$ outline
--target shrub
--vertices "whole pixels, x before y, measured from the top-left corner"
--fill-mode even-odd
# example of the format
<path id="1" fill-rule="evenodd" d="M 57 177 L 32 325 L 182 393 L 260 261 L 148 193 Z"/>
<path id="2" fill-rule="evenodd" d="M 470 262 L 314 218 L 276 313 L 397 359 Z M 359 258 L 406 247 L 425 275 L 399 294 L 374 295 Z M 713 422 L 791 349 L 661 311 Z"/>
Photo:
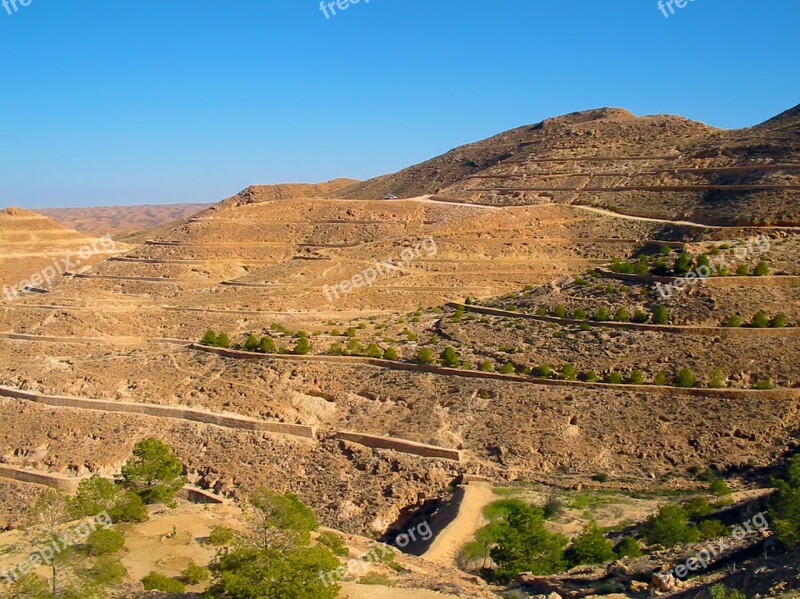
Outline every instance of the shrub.
<path id="1" fill-rule="evenodd" d="M 550 520 L 560 515 L 564 509 L 564 501 L 558 496 L 554 494 L 549 496 L 543 508 L 543 515 L 545 519 Z"/>
<path id="2" fill-rule="evenodd" d="M 614 320 L 618 322 L 627 322 L 629 319 L 629 314 L 627 309 L 621 306 L 615 313 Z"/>
<path id="3" fill-rule="evenodd" d="M 155 590 L 170 593 L 181 594 L 185 593 L 185 586 L 181 581 L 170 578 L 152 571 L 141 580 L 146 591 Z"/>
<path id="4" fill-rule="evenodd" d="M 293 353 L 300 355 L 306 355 L 311 353 L 312 349 L 311 342 L 305 337 L 301 337 L 298 341 L 294 348 Z"/>
<path id="5" fill-rule="evenodd" d="M 755 268 L 753 272 L 754 276 L 768 276 L 770 273 L 770 269 L 768 263 L 762 259 Z"/>
<path id="6" fill-rule="evenodd" d="M 259 340 L 254 334 L 249 334 L 246 338 L 243 346 L 244 350 L 252 352 L 258 349 L 259 345 Z"/>
<path id="7" fill-rule="evenodd" d="M 696 378 L 692 371 L 688 368 L 682 368 L 678 373 L 676 377 L 675 382 L 676 386 L 683 388 L 690 388 L 694 386 L 696 382 Z"/>
<path id="8" fill-rule="evenodd" d="M 568 363 L 562 367 L 561 372 L 562 377 L 566 380 L 576 380 L 578 375 L 578 371 L 575 364 Z"/>
<path id="9" fill-rule="evenodd" d="M 604 307 L 599 307 L 596 311 L 594 315 L 594 320 L 599 322 L 604 321 L 610 321 L 611 319 L 610 313 L 608 309 Z"/>
<path id="10" fill-rule="evenodd" d="M 712 513 L 713 509 L 709 503 L 708 500 L 702 497 L 696 497 L 684 503 L 683 507 L 688 517 L 693 521 L 698 521 L 706 517 Z"/>
<path id="11" fill-rule="evenodd" d="M 777 490 L 773 497 L 770 507 L 771 518 L 777 538 L 785 548 L 790 549 L 800 544 L 800 455 L 795 455 L 790 461 L 787 473 L 784 479 L 773 480 L 773 485 Z"/>
<path id="12" fill-rule="evenodd" d="M 482 362 L 480 366 L 480 370 L 484 372 L 493 372 L 494 368 L 493 364 L 490 360 L 486 360 Z"/>
<path id="13" fill-rule="evenodd" d="M 349 552 L 344 542 L 340 536 L 331 532 L 321 532 L 317 540 L 319 543 L 329 548 L 334 555 L 341 557 L 348 557 Z"/>
<path id="14" fill-rule="evenodd" d="M 770 327 L 775 328 L 785 328 L 788 324 L 786 314 L 780 313 L 773 318 L 770 322 Z"/>
<path id="15" fill-rule="evenodd" d="M 726 327 L 737 328 L 742 326 L 742 320 L 740 316 L 736 315 L 732 315 L 728 317 L 726 323 Z"/>
<path id="16" fill-rule="evenodd" d="M 552 367 L 549 364 L 545 363 L 536 368 L 534 371 L 534 375 L 541 378 L 548 378 L 552 377 L 554 372 Z"/>
<path id="17" fill-rule="evenodd" d="M 720 478 L 715 478 L 711 483 L 709 489 L 711 493 L 719 497 L 729 496 L 732 492 L 724 480 Z"/>
<path id="18" fill-rule="evenodd" d="M 686 253 L 681 253 L 676 260 L 674 265 L 673 270 L 676 275 L 681 276 L 688 274 L 692 268 L 692 261 L 690 256 Z"/>
<path id="19" fill-rule="evenodd" d="M 210 578 L 210 572 L 207 568 L 197 565 L 194 561 L 190 561 L 186 568 L 184 570 L 181 575 L 181 580 L 188 585 L 196 585 L 207 582 Z"/>
<path id="20" fill-rule="evenodd" d="M 652 320 L 653 323 L 659 325 L 665 325 L 669 324 L 669 315 L 668 311 L 666 307 L 660 304 L 653 313 Z"/>
<path id="21" fill-rule="evenodd" d="M 609 477 L 607 473 L 597 473 L 591 478 L 595 481 L 602 483 L 606 483 L 609 479 Z"/>
<path id="22" fill-rule="evenodd" d="M 265 336 L 261 338 L 259 344 L 258 351 L 264 353 L 273 353 L 277 350 L 274 342 L 269 336 Z"/>
<path id="23" fill-rule="evenodd" d="M 133 491 L 129 491 L 122 494 L 121 499 L 108 511 L 109 516 L 113 522 L 141 523 L 149 520 L 149 514 L 141 496 Z"/>
<path id="24" fill-rule="evenodd" d="M 200 342 L 202 345 L 213 346 L 216 344 L 217 334 L 212 330 L 208 330 L 203 337 Z"/>
<path id="25" fill-rule="evenodd" d="M 775 388 L 775 386 L 770 378 L 765 378 L 767 379 L 762 379 L 758 380 L 754 386 L 754 389 L 759 390 L 771 390 Z"/>
<path id="26" fill-rule="evenodd" d="M 649 544 L 656 544 L 670 548 L 680 544 L 698 541 L 698 533 L 690 524 L 686 511 L 680 505 L 668 504 L 660 508 L 659 512 L 648 519 L 645 528 L 645 537 Z"/>
<path id="27" fill-rule="evenodd" d="M 553 311 L 553 316 L 554 316 L 558 318 L 566 318 L 567 314 L 566 308 L 562 305 L 558 305 Z"/>
<path id="28" fill-rule="evenodd" d="M 663 372 L 660 372 L 655 375 L 654 379 L 653 384 L 657 386 L 666 386 L 668 381 L 667 373 Z"/>
<path id="29" fill-rule="evenodd" d="M 749 270 L 746 264 L 739 264 L 741 265 L 737 266 L 736 271 L 735 271 L 737 276 L 749 276 Z"/>
<path id="30" fill-rule="evenodd" d="M 453 368 L 459 366 L 460 362 L 460 357 L 457 351 L 452 347 L 448 345 L 440 355 L 440 361 L 443 366 Z"/>
<path id="31" fill-rule="evenodd" d="M 395 361 L 399 359 L 398 353 L 395 347 L 388 347 L 383 354 L 383 359 Z"/>
<path id="32" fill-rule="evenodd" d="M 383 353 L 380 349 L 377 344 L 373 342 L 369 344 L 366 350 L 366 356 L 373 358 L 382 358 Z"/>
<path id="33" fill-rule="evenodd" d="M 589 522 L 579 536 L 574 539 L 570 554 L 571 561 L 574 565 L 587 564 L 601 564 L 616 559 L 612 546 L 596 522 Z"/>
<path id="34" fill-rule="evenodd" d="M 230 338 L 227 333 L 222 332 L 218 335 L 214 343 L 215 346 L 221 348 L 230 348 L 231 342 Z"/>
<path id="35" fill-rule="evenodd" d="M 421 364 L 433 364 L 435 360 L 433 353 L 430 349 L 426 348 L 421 348 L 417 355 L 417 362 Z"/>
<path id="36" fill-rule="evenodd" d="M 715 584 L 709 588 L 710 599 L 747 599 L 747 595 L 737 590 L 728 589 L 724 584 Z"/>
<path id="37" fill-rule="evenodd" d="M 582 378 L 586 382 L 595 382 L 599 381 L 599 377 L 595 370 L 590 370 L 586 372 L 585 372 Z"/>
<path id="38" fill-rule="evenodd" d="M 117 585 L 121 581 L 128 576 L 128 571 L 117 558 L 109 557 L 100 557 L 86 573 L 93 583 L 105 586 Z M 70 594 L 65 594 L 66 598 Z"/>
<path id="39" fill-rule="evenodd" d="M 511 374 L 515 373 L 515 368 L 513 364 L 509 362 L 507 362 L 501 367 L 499 372 L 503 374 Z"/>
<path id="40" fill-rule="evenodd" d="M 92 556 L 101 556 L 110 555 L 120 550 L 123 546 L 125 542 L 125 538 L 123 534 L 115 530 L 104 528 L 98 528 L 87 537 L 85 545 L 87 553 Z"/>
<path id="41" fill-rule="evenodd" d="M 394 587 L 395 583 L 385 574 L 374 572 L 369 572 L 357 580 L 358 584 L 365 585 L 378 585 L 388 587 Z"/>
<path id="42" fill-rule="evenodd" d="M 209 543 L 214 546 L 221 547 L 230 544 L 234 538 L 234 532 L 230 528 L 218 526 L 211 530 L 208 539 Z"/>
<path id="43" fill-rule="evenodd" d="M 698 523 L 698 532 L 701 540 L 705 540 L 718 539 L 729 535 L 731 530 L 718 520 L 706 520 Z"/>
<path id="44" fill-rule="evenodd" d="M 633 537 L 625 537 L 620 541 L 615 549 L 616 553 L 621 557 L 637 558 L 643 555 L 639 542 Z"/>
<path id="45" fill-rule="evenodd" d="M 540 316 L 546 316 L 547 312 L 546 308 L 542 307 L 538 307 L 535 311 L 535 315 Z"/>
<path id="46" fill-rule="evenodd" d="M 631 372 L 631 373 L 628 379 L 628 384 L 640 385 L 644 384 L 644 373 L 640 370 L 635 370 Z"/>
<path id="47" fill-rule="evenodd" d="M 725 386 L 726 378 L 722 370 L 718 368 L 714 370 L 710 384 L 710 387 L 715 388 L 722 388 Z"/>
<path id="48" fill-rule="evenodd" d="M 762 309 L 753 316 L 752 321 L 752 325 L 757 328 L 765 328 L 769 326 L 769 319 L 766 313 Z"/>
<path id="49" fill-rule="evenodd" d="M 623 381 L 623 377 L 621 373 L 617 371 L 611 371 L 606 377 L 606 382 L 610 384 L 621 384 Z"/>
<path id="50" fill-rule="evenodd" d="M 339 356 L 343 355 L 345 350 L 341 343 L 335 342 L 331 344 L 331 345 L 327 353 L 332 356 Z"/>
<path id="51" fill-rule="evenodd" d="M 641 309 L 636 309 L 633 316 L 632 321 L 635 323 L 640 323 L 640 324 L 648 322 L 648 317 L 645 311 Z"/>
<path id="52" fill-rule="evenodd" d="M 573 315 L 573 319 L 578 320 L 585 320 L 588 318 L 588 314 L 586 310 L 582 308 L 579 308 L 574 311 Z"/>

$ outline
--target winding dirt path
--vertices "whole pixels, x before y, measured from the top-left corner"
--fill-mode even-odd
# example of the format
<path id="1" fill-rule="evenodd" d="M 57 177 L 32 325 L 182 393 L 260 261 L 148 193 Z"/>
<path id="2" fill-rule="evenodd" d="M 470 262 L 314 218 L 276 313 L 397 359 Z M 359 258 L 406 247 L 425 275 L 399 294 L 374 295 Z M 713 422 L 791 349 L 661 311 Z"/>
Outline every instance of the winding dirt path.
<path id="1" fill-rule="evenodd" d="M 460 549 L 471 540 L 477 530 L 487 523 L 483 515 L 483 510 L 486 505 L 497 499 L 493 492 L 491 483 L 482 481 L 473 481 L 464 487 L 465 493 L 456 518 L 440 532 L 427 551 L 422 557 L 428 561 L 447 567 L 456 567 L 456 558 Z"/>

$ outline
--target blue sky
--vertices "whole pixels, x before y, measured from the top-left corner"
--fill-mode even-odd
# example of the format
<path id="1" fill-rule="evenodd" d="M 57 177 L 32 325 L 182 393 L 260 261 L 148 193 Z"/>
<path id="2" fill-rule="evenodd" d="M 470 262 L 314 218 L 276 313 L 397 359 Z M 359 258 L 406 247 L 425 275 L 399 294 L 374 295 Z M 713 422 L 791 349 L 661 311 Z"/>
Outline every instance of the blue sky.
<path id="1" fill-rule="evenodd" d="M 367 178 L 396 170 L 507 129 L 568 112 L 607 105 L 624 107 L 638 114 L 675 113 L 725 128 L 753 125 L 800 103 L 800 45 L 797 41 L 800 5 L 796 0 L 695 0 L 666 19 L 653 0 L 372 0 L 354 5 L 327 20 L 316 0 L 30 0 L 29 6 L 0 10 L 0 204 L 35 207 L 203 201 L 219 201 L 250 184 L 324 180 L 339 176 Z"/>

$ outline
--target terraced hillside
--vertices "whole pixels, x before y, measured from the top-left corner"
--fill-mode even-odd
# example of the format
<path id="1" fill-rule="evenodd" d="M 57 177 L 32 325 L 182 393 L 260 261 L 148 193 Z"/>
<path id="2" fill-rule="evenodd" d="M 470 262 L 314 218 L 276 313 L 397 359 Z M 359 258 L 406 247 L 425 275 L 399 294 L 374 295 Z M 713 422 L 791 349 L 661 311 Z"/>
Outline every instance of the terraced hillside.
<path id="1" fill-rule="evenodd" d="M 88 268 L 73 269 L 43 293 L 0 302 L 0 418 L 15 425 L 0 428 L 0 478 L 8 522 L 16 522 L 30 481 L 53 475 L 54 484 L 116 472 L 136 441 L 152 435 L 168 441 L 185 465 L 190 484 L 238 500 L 260 485 L 296 492 L 326 524 L 350 533 L 380 536 L 434 513 L 447 533 L 434 551 L 437 563 L 454 561 L 453 539 L 469 539 L 491 485 L 546 496 L 555 489 L 661 494 L 694 493 L 706 485 L 697 475 L 710 469 L 746 496 L 797 443 L 800 414 L 800 315 L 797 204 L 792 195 L 796 111 L 745 132 L 723 132 L 676 117 L 637 117 L 609 109 L 561 117 L 499 136 L 390 177 L 361 184 L 339 179 L 322 185 L 254 186 L 178 224 L 125 238 L 134 247 Z M 467 530 L 448 528 L 444 505 L 459 505 L 468 481 L 481 481 L 483 493 L 468 494 Z M 572 522 L 557 525 L 572 537 L 590 518 L 577 509 Z M 608 526 L 629 526 L 630 512 L 620 512 Z M 410 196 L 399 200 L 373 198 L 386 191 Z M 700 157 L 714 138 L 719 154 Z"/>
<path id="2" fill-rule="evenodd" d="M 800 106 L 748 130 L 724 131 L 678 117 L 664 115 L 637 117 L 621 109 L 601 109 L 567 115 L 509 131 L 481 142 L 457 148 L 437 158 L 394 174 L 374 179 L 347 190 L 347 197 L 376 198 L 390 193 L 404 197 L 434 193 L 453 200 L 494 205 L 559 203 L 599 207 L 631 215 L 723 225 L 800 225 L 800 217 L 795 199 L 800 189 Z"/>

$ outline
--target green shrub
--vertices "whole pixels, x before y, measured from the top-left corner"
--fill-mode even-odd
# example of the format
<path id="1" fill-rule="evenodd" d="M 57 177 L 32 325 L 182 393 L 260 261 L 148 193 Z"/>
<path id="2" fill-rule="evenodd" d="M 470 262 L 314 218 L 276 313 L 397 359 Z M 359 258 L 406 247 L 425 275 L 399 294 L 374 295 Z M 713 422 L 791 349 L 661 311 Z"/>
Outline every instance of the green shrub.
<path id="1" fill-rule="evenodd" d="M 538 307 L 535 311 L 535 315 L 540 316 L 546 316 L 547 312 L 546 308 L 542 307 Z"/>
<path id="2" fill-rule="evenodd" d="M 244 350 L 252 352 L 257 350 L 259 346 L 259 340 L 254 334 L 249 334 L 246 338 L 243 346 Z"/>
<path id="3" fill-rule="evenodd" d="M 459 366 L 461 360 L 459 355 L 455 348 L 449 346 L 444 349 L 440 356 L 440 359 L 442 366 L 453 368 Z"/>
<path id="4" fill-rule="evenodd" d="M 480 365 L 480 370 L 484 372 L 492 372 L 494 371 L 494 367 L 493 363 L 489 360 L 484 360 Z"/>
<path id="5" fill-rule="evenodd" d="M 230 338 L 227 333 L 222 332 L 218 335 L 214 343 L 215 346 L 221 348 L 230 348 L 231 342 Z"/>
<path id="6" fill-rule="evenodd" d="M 101 586 L 108 586 L 117 585 L 125 578 L 129 575 L 128 571 L 117 558 L 107 556 L 98 558 L 92 566 L 86 573 L 92 582 Z M 69 597 L 69 593 L 65 593 L 64 597 Z M 45 595 L 47 598 L 51 595 Z"/>
<path id="7" fill-rule="evenodd" d="M 721 369 L 717 368 L 714 372 L 710 384 L 710 388 L 721 388 L 725 387 L 726 377 Z"/>
<path id="8" fill-rule="evenodd" d="M 385 574 L 374 572 L 369 572 L 357 580 L 358 584 L 365 585 L 376 585 L 388 587 L 394 587 L 395 583 Z"/>
<path id="9" fill-rule="evenodd" d="M 553 311 L 552 315 L 558 318 L 566 318 L 567 314 L 566 308 L 562 305 L 557 305 Z"/>
<path id="10" fill-rule="evenodd" d="M 549 378 L 553 376 L 554 372 L 552 366 L 546 363 L 544 363 L 536 368 L 534 371 L 534 375 L 541 378 Z"/>
<path id="11" fill-rule="evenodd" d="M 149 520 L 149 514 L 141 496 L 133 491 L 129 491 L 123 493 L 119 500 L 108 511 L 109 516 L 113 522 L 141 523 Z"/>
<path id="12" fill-rule="evenodd" d="M 726 322 L 726 327 L 733 328 L 737 328 L 742 326 L 742 320 L 740 316 L 736 314 L 729 316 Z"/>
<path id="13" fill-rule="evenodd" d="M 610 311 L 605 307 L 599 307 L 596 311 L 593 317 L 595 321 L 602 322 L 611 320 Z"/>
<path id="14" fill-rule="evenodd" d="M 680 505 L 668 504 L 660 508 L 659 512 L 648 519 L 645 528 L 645 537 L 649 544 L 656 544 L 670 548 L 678 545 L 697 541 L 699 536 L 696 530 L 691 526 L 685 510 Z"/>
<path id="15" fill-rule="evenodd" d="M 562 514 L 564 509 L 564 502 L 560 497 L 552 493 L 548 498 L 543 508 L 543 515 L 545 519 L 550 520 Z"/>
<path id="16" fill-rule="evenodd" d="M 748 267 L 744 264 L 739 264 L 741 265 L 737 266 L 736 273 L 737 276 L 749 276 L 750 273 Z"/>
<path id="17" fill-rule="evenodd" d="M 422 348 L 418 351 L 417 358 L 417 362 L 421 364 L 425 364 L 427 365 L 435 363 L 435 358 L 432 351 L 427 348 Z"/>
<path id="18" fill-rule="evenodd" d="M 515 373 L 515 368 L 513 364 L 509 362 L 507 362 L 501 367 L 499 372 L 503 374 L 511 374 Z"/>
<path id="19" fill-rule="evenodd" d="M 586 372 L 585 372 L 582 378 L 586 382 L 591 382 L 589 383 L 597 382 L 599 381 L 599 377 L 595 370 L 590 370 Z"/>
<path id="20" fill-rule="evenodd" d="M 570 553 L 570 560 L 574 565 L 589 564 L 587 565 L 602 564 L 613 560 L 617 557 L 614 552 L 611 544 L 595 521 L 590 523 L 588 523 L 579 536 L 574 539 Z"/>
<path id="21" fill-rule="evenodd" d="M 641 309 L 636 309 L 633 316 L 632 321 L 640 324 L 648 322 L 648 317 L 645 311 Z"/>
<path id="22" fill-rule="evenodd" d="M 653 384 L 657 386 L 666 386 L 668 382 L 668 378 L 667 373 L 663 372 L 658 372 L 654 378 Z"/>
<path id="23" fill-rule="evenodd" d="M 574 311 L 573 315 L 573 319 L 578 320 L 585 320 L 588 318 L 588 314 L 586 310 L 582 308 L 579 308 Z"/>
<path id="24" fill-rule="evenodd" d="M 388 347 L 383 354 L 383 359 L 395 361 L 399 359 L 398 353 L 395 347 Z"/>
<path id="25" fill-rule="evenodd" d="M 561 374 L 564 380 L 576 380 L 578 375 L 578 371 L 575 364 L 568 363 L 563 366 L 561 370 Z"/>
<path id="26" fill-rule="evenodd" d="M 786 314 L 780 313 L 773 318 L 770 322 L 770 327 L 775 328 L 785 328 L 788 324 L 788 320 Z"/>
<path id="27" fill-rule="evenodd" d="M 668 311 L 666 307 L 660 304 L 653 313 L 652 320 L 653 323 L 659 325 L 668 325 L 670 320 Z"/>
<path id="28" fill-rule="evenodd" d="M 92 556 L 103 556 L 110 555 L 117 552 L 124 546 L 125 538 L 123 534 L 115 530 L 104 528 L 98 528 L 88 535 L 86 539 L 85 545 L 87 553 Z"/>
<path id="29" fill-rule="evenodd" d="M 769 325 L 769 319 L 766 313 L 762 309 L 753 316 L 752 321 L 752 325 L 757 328 L 767 328 Z"/>
<path id="30" fill-rule="evenodd" d="M 200 343 L 203 345 L 212 346 L 216 345 L 217 334 L 212 330 L 208 330 L 202 338 Z"/>
<path id="31" fill-rule="evenodd" d="M 595 481 L 602 483 L 606 483 L 609 479 L 609 477 L 607 473 L 597 473 L 591 478 Z"/>
<path id="32" fill-rule="evenodd" d="M 724 584 L 715 584 L 709 588 L 710 599 L 747 599 L 747 595 L 737 590 L 728 589 Z"/>
<path id="33" fill-rule="evenodd" d="M 340 536 L 331 532 L 321 532 L 317 540 L 319 543 L 329 548 L 334 555 L 341 557 L 348 557 L 349 552 L 344 542 Z"/>
<path id="34" fill-rule="evenodd" d="M 770 505 L 770 511 L 771 519 L 776 536 L 785 548 L 790 549 L 800 545 L 800 453 L 791 459 L 786 476 L 781 479 L 773 480 L 773 486 L 777 488 Z"/>
<path id="35" fill-rule="evenodd" d="M 181 594 L 185 593 L 185 586 L 182 582 L 151 571 L 150 573 L 141 580 L 146 591 L 155 590 L 170 593 Z"/>
<path id="36" fill-rule="evenodd" d="M 693 387 L 696 383 L 696 378 L 692 371 L 688 368 L 682 368 L 678 373 L 676 377 L 675 382 L 676 386 L 683 388 L 689 388 Z"/>
<path id="37" fill-rule="evenodd" d="M 341 343 L 335 342 L 331 344 L 331 345 L 327 353 L 332 356 L 340 356 L 344 355 L 345 351 L 344 347 Z"/>
<path id="38" fill-rule="evenodd" d="M 265 336 L 260 339 L 258 350 L 263 353 L 273 353 L 277 350 L 274 342 L 269 336 Z"/>
<path id="39" fill-rule="evenodd" d="M 616 553 L 621 557 L 637 558 L 643 555 L 641 547 L 638 541 L 633 537 L 624 537 L 618 544 L 615 549 Z"/>
<path id="40" fill-rule="evenodd" d="M 640 370 L 635 370 L 631 372 L 631 373 L 628 379 L 628 384 L 640 385 L 644 384 L 644 373 Z"/>
<path id="41" fill-rule="evenodd" d="M 191 560 L 181 575 L 181 580 L 188 585 L 196 585 L 207 582 L 210 578 L 210 571 L 206 568 L 198 565 Z"/>
<path id="42" fill-rule="evenodd" d="M 762 259 L 755 268 L 753 272 L 754 276 L 768 276 L 770 273 L 770 269 L 768 263 Z"/>
<path id="43" fill-rule="evenodd" d="M 709 490 L 713 494 L 719 497 L 729 496 L 732 492 L 724 480 L 720 478 L 715 478 L 711 483 Z"/>
<path id="44" fill-rule="evenodd" d="M 366 350 L 366 356 L 372 358 L 382 358 L 383 353 L 376 343 L 370 343 Z"/>
<path id="45" fill-rule="evenodd" d="M 701 540 L 715 540 L 730 535 L 730 529 L 718 520 L 704 520 L 697 525 L 698 533 Z"/>
<path id="46" fill-rule="evenodd" d="M 681 253 L 676 260 L 673 269 L 674 274 L 678 276 L 683 276 L 687 274 L 691 271 L 692 267 L 692 261 L 690 256 L 686 253 Z"/>
<path id="47" fill-rule="evenodd" d="M 618 322 L 627 322 L 629 319 L 629 314 L 627 309 L 621 306 L 616 312 L 614 316 L 614 320 Z"/>
<path id="48" fill-rule="evenodd" d="M 621 373 L 617 371 L 612 371 L 606 375 L 606 382 L 610 384 L 621 384 L 623 381 L 623 377 Z"/>
<path id="49" fill-rule="evenodd" d="M 682 504 L 687 516 L 693 521 L 698 521 L 706 517 L 712 513 L 713 509 L 709 503 L 708 500 L 702 497 L 696 497 Z"/>
<path id="50" fill-rule="evenodd" d="M 760 379 L 754 384 L 754 389 L 759 390 L 771 390 L 775 388 L 775 386 L 770 377 L 765 379 Z"/>
<path id="51" fill-rule="evenodd" d="M 312 352 L 312 347 L 310 342 L 307 338 L 303 337 L 298 340 L 292 353 L 299 355 L 306 355 Z"/>
<path id="52" fill-rule="evenodd" d="M 234 532 L 230 528 L 218 526 L 211 530 L 208 539 L 209 543 L 214 546 L 221 547 L 230 544 L 234 538 Z"/>

